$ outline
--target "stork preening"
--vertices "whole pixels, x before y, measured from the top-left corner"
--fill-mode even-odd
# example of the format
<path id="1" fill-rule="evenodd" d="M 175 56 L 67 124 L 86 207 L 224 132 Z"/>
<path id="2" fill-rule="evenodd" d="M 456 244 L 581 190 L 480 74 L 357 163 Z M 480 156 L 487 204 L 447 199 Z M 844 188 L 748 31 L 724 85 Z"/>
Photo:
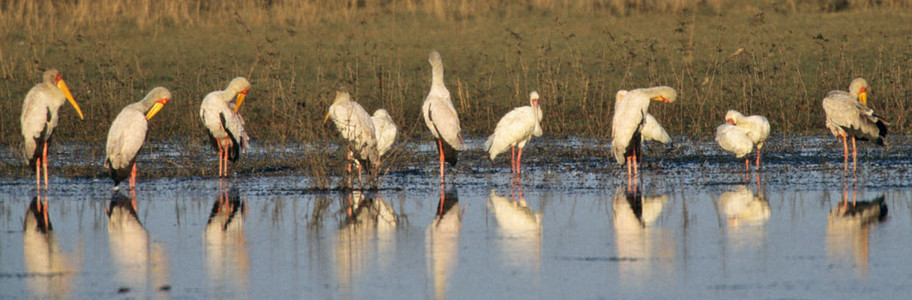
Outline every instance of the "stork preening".
<path id="1" fill-rule="evenodd" d="M 107 137 L 105 166 L 109 168 L 115 187 L 128 176 L 130 189 L 134 189 L 136 182 L 136 157 L 144 142 L 148 127 L 147 121 L 160 111 L 170 100 L 171 96 L 169 90 L 163 87 L 155 87 L 143 99 L 127 106 L 122 110 L 112 123 Z"/>
<path id="2" fill-rule="evenodd" d="M 237 77 L 231 81 L 225 90 L 212 92 L 205 96 L 201 104 L 200 117 L 203 124 L 206 128 L 212 145 L 217 150 L 219 158 L 219 177 L 228 176 L 228 161 L 236 162 L 241 153 L 245 153 L 249 138 L 244 128 L 244 121 L 238 112 L 250 88 L 250 82 L 245 77 Z M 232 100 L 236 103 L 231 105 Z"/>
<path id="3" fill-rule="evenodd" d="M 830 91 L 823 100 L 822 105 L 826 114 L 826 125 L 833 135 L 842 139 L 844 150 L 844 171 L 847 171 L 847 161 L 848 155 L 847 136 L 851 136 L 852 144 L 853 170 L 857 169 L 856 156 L 857 158 L 856 140 L 869 141 L 881 146 L 886 145 L 885 138 L 889 123 L 874 113 L 874 111 L 866 106 L 867 94 L 869 87 L 866 81 L 861 78 L 855 78 L 850 84 L 848 92 L 838 90 Z"/>
<path id="4" fill-rule="evenodd" d="M 651 101 L 661 101 L 667 103 L 674 102 L 678 95 L 673 88 L 665 86 L 649 88 L 642 88 L 629 91 L 621 90 L 616 94 L 615 108 L 612 123 L 612 152 L 619 165 L 627 164 L 628 180 L 632 175 L 637 176 L 637 165 L 642 159 L 641 143 L 644 138 L 644 132 L 649 137 L 661 141 L 668 133 L 660 134 L 651 124 L 658 125 L 658 122 L 647 121 L 647 111 Z"/>
<path id="5" fill-rule="evenodd" d="M 356 164 L 358 169 L 359 182 L 362 181 L 361 173 L 362 165 L 367 165 L 369 169 L 375 167 L 379 162 L 379 153 L 375 133 L 375 129 L 371 117 L 360 104 L 351 100 L 351 95 L 347 92 L 341 91 L 337 91 L 336 96 L 324 119 L 324 123 L 331 118 L 340 134 L 348 143 L 348 150 L 347 155 L 349 160 L 353 160 Z M 351 161 L 347 167 L 349 174 L 351 171 Z"/>
<path id="6" fill-rule="evenodd" d="M 515 108 L 502 117 L 498 123 L 493 134 L 485 141 L 485 149 L 490 155 L 490 159 L 494 160 L 496 156 L 511 148 L 511 164 L 512 174 L 516 176 L 521 174 L 520 163 L 524 146 L 531 140 L 533 136 L 538 137 L 542 135 L 541 121 L 543 117 L 543 114 L 539 104 L 539 94 L 533 90 L 530 94 L 530 105 Z M 518 147 L 518 156 L 516 149 Z"/>
<path id="7" fill-rule="evenodd" d="M 83 114 L 57 69 L 49 69 L 42 74 L 43 82 L 36 85 L 27 93 L 22 105 L 21 124 L 21 131 L 24 141 L 21 150 L 22 155 L 27 161 L 29 166 L 35 170 L 36 178 L 36 186 L 39 191 L 42 172 L 44 174 L 45 190 L 48 190 L 47 157 L 47 152 L 50 141 L 59 120 L 58 110 L 67 100 L 73 106 L 81 119 L 83 119 Z"/>
<path id="8" fill-rule="evenodd" d="M 749 170 L 749 160 L 747 155 L 756 146 L 757 155 L 756 160 L 756 167 L 759 168 L 760 164 L 760 152 L 766 139 L 769 135 L 770 129 L 769 123 L 765 117 L 757 115 L 746 116 L 734 110 L 729 110 L 725 116 L 725 124 L 721 125 L 717 128 L 715 139 L 724 150 L 735 153 L 736 157 L 745 157 L 745 167 Z"/>
<path id="9" fill-rule="evenodd" d="M 375 132 L 375 137 L 377 142 L 378 158 L 377 166 L 380 164 L 380 160 L 384 154 L 388 152 L 395 140 L 397 136 L 398 131 L 396 126 L 389 114 L 385 109 L 377 109 L 374 113 L 371 119 Z"/>
<path id="10" fill-rule="evenodd" d="M 456 110 L 451 101 L 450 94 L 445 85 L 444 80 L 444 70 L 442 58 L 437 51 L 431 51 L 428 59 L 432 69 L 432 75 L 431 88 L 422 106 L 422 114 L 426 124 L 432 134 L 436 139 L 440 156 L 440 180 L 443 185 L 445 176 L 445 170 L 444 161 L 453 166 L 457 164 L 457 151 L 464 149 L 464 143 L 461 133 L 459 118 Z"/>

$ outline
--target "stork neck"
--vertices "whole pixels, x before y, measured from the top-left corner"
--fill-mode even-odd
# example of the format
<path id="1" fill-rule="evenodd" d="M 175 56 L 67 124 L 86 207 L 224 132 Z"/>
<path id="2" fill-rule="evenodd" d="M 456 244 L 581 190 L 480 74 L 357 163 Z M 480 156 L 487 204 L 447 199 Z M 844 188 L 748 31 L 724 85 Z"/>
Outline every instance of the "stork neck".
<path id="1" fill-rule="evenodd" d="M 433 65 L 432 68 L 432 88 L 441 88 L 445 89 L 444 76 L 444 70 L 442 65 Z"/>

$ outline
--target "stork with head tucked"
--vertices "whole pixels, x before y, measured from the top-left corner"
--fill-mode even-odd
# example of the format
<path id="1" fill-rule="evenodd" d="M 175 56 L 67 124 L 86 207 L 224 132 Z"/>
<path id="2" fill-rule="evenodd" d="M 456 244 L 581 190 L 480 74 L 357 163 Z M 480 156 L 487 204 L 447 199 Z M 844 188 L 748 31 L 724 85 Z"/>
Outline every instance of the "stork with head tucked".
<path id="1" fill-rule="evenodd" d="M 37 190 L 40 189 L 41 174 L 44 174 L 45 189 L 48 189 L 47 160 L 47 152 L 50 141 L 59 120 L 58 110 L 67 100 L 75 108 L 79 117 L 83 120 L 83 114 L 57 69 L 49 69 L 42 74 L 43 82 L 36 85 L 28 92 L 23 102 L 21 118 L 21 131 L 24 141 L 21 150 L 22 155 L 27 161 L 29 166 L 35 170 Z"/>
<path id="2" fill-rule="evenodd" d="M 225 90 L 212 92 L 205 96 L 202 102 L 200 110 L 200 118 L 209 135 L 211 143 L 218 153 L 219 157 L 219 177 L 228 176 L 228 161 L 237 161 L 241 153 L 245 153 L 249 138 L 244 128 L 244 121 L 238 112 L 250 88 L 250 82 L 245 77 L 237 77 L 231 81 Z M 232 100 L 236 103 L 231 105 Z"/>
<path id="3" fill-rule="evenodd" d="M 742 142 L 740 137 L 734 137 L 735 134 L 744 134 L 750 142 L 749 151 L 755 144 L 757 149 L 756 166 L 759 169 L 760 161 L 760 151 L 770 132 L 770 125 L 766 118 L 758 115 L 746 116 L 734 110 L 729 110 L 725 116 L 726 124 L 732 125 L 742 129 L 738 130 L 727 129 L 720 126 L 721 130 L 717 130 L 717 134 L 716 139 L 725 149 L 736 153 L 737 157 L 745 156 L 745 162 L 746 168 L 749 168 L 749 162 L 746 154 L 740 154 L 740 150 L 731 150 L 734 148 L 743 148 L 747 143 Z M 742 143 L 735 147 L 734 143 Z"/>
<path id="4" fill-rule="evenodd" d="M 112 124 L 107 137 L 105 166 L 109 168 L 115 187 L 127 177 L 131 178 L 129 184 L 131 189 L 135 189 L 136 177 L 136 157 L 144 142 L 148 127 L 147 121 L 155 115 L 170 101 L 171 95 L 168 89 L 161 87 L 157 87 L 151 90 L 141 101 L 126 106 L 115 119 Z"/>
<path id="5" fill-rule="evenodd" d="M 324 123 L 331 118 L 334 122 L 337 129 L 344 139 L 348 140 L 348 158 L 354 160 L 357 165 L 359 174 L 359 181 L 361 181 L 361 172 L 362 164 L 365 164 L 372 168 L 378 164 L 380 155 L 377 146 L 377 141 L 375 135 L 375 129 L 371 117 L 360 104 L 351 100 L 351 95 L 347 92 L 341 91 L 337 91 L 336 96 L 324 119 Z M 351 172 L 351 162 L 348 165 L 348 171 Z"/>
<path id="6" fill-rule="evenodd" d="M 375 132 L 375 137 L 377 142 L 378 158 L 377 166 L 380 164 L 379 160 L 391 147 L 397 136 L 397 128 L 389 114 L 385 109 L 377 109 L 374 113 L 371 119 Z"/>

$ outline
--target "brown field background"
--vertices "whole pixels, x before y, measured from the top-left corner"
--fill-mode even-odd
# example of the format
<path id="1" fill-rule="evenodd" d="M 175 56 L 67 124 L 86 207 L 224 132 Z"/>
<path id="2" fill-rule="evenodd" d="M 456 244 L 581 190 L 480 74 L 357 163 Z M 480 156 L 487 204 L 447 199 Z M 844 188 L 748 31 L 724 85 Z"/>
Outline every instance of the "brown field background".
<path id="1" fill-rule="evenodd" d="M 503 1 L 481 0 L 445 1 L 372 0 L 338 1 L 172 1 L 126 0 L 86 1 L 0 0 L 0 96 L 5 113 L 0 114 L 0 142 L 12 150 L 20 143 L 19 117 L 23 95 L 40 80 L 41 69 L 59 68 L 87 118 L 81 122 L 68 104 L 61 108 L 61 121 L 55 135 L 57 141 L 104 142 L 109 124 L 126 104 L 139 100 L 155 85 L 170 88 L 174 99 L 151 122 L 148 140 L 168 140 L 177 137 L 203 145 L 205 137 L 197 113 L 204 94 L 224 88 L 234 76 L 245 76 L 254 84 L 242 109 L 250 135 L 256 140 L 279 144 L 336 138 L 332 126 L 320 124 L 337 88 L 346 88 L 369 112 L 385 107 L 397 122 L 404 138 L 429 138 L 418 111 L 431 83 L 427 52 L 436 48 L 444 58 L 447 84 L 468 136 L 488 135 L 500 117 L 513 107 L 528 104 L 528 91 L 537 90 L 541 95 L 546 135 L 608 138 L 615 91 L 666 84 L 679 90 L 678 103 L 652 105 L 650 109 L 671 134 L 710 135 L 728 108 L 769 117 L 775 133 L 826 134 L 820 101 L 829 90 L 845 89 L 853 77 L 865 77 L 872 86 L 869 105 L 891 122 L 892 133 L 909 132 L 912 91 L 912 1 L 741 1 L 557 0 Z"/>

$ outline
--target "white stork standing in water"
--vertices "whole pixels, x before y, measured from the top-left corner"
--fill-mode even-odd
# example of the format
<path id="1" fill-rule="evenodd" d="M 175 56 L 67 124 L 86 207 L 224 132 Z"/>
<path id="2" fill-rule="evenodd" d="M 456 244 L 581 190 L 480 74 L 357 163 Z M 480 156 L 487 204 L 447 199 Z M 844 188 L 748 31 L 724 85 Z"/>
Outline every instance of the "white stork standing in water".
<path id="1" fill-rule="evenodd" d="M 362 164 L 367 164 L 371 169 L 378 164 L 380 155 L 377 146 L 377 141 L 375 135 L 375 129 L 371 117 L 360 104 L 351 100 L 349 92 L 337 91 L 334 101 L 324 119 L 324 123 L 331 118 L 334 122 L 337 129 L 344 139 L 348 140 L 348 158 L 354 160 L 357 165 L 359 174 L 359 182 L 362 178 L 361 173 Z M 348 171 L 351 172 L 351 162 L 348 165 Z"/>
<path id="2" fill-rule="evenodd" d="M 634 175 L 637 175 L 637 164 L 642 160 L 641 145 L 643 137 L 643 131 L 647 124 L 647 110 L 651 101 L 661 101 L 667 103 L 674 102 L 678 95 L 673 88 L 665 86 L 644 88 L 628 91 L 622 90 L 617 93 L 614 114 L 612 122 L 612 152 L 617 162 L 622 165 L 626 163 L 628 167 L 628 178 L 630 178 L 632 166 Z M 654 129 L 649 129 L 649 136 L 659 135 L 655 138 L 659 140 L 660 134 L 653 134 Z"/>
<path id="3" fill-rule="evenodd" d="M 861 78 L 856 78 L 850 83 L 849 92 L 837 90 L 830 91 L 823 100 L 822 105 L 826 114 L 826 125 L 833 135 L 842 138 L 844 149 L 844 171 L 847 171 L 847 160 L 848 156 L 847 135 L 851 136 L 852 142 L 853 170 L 857 169 L 856 162 L 857 153 L 855 140 L 865 140 L 884 146 L 888 123 L 866 106 L 866 94 L 869 87 L 866 81 Z"/>
<path id="4" fill-rule="evenodd" d="M 21 118 L 21 133 L 24 139 L 22 147 L 22 155 L 27 160 L 30 167 L 34 168 L 36 176 L 36 187 L 40 190 L 41 167 L 43 167 L 45 189 L 48 189 L 47 158 L 48 145 L 59 120 L 58 110 L 67 100 L 75 108 L 80 118 L 83 119 L 83 114 L 57 69 L 49 69 L 42 74 L 43 82 L 36 85 L 28 92 L 23 102 Z"/>
<path id="5" fill-rule="evenodd" d="M 717 127 L 716 141 L 726 150 L 735 153 L 739 158 L 745 155 L 745 165 L 747 170 L 749 167 L 749 161 L 742 149 L 747 146 L 749 152 L 756 145 L 757 152 L 756 163 L 756 167 L 759 168 L 760 162 L 760 152 L 766 139 L 769 135 L 770 129 L 769 123 L 765 117 L 757 115 L 746 116 L 734 110 L 729 110 L 725 116 L 726 124 L 736 126 L 742 130 L 735 130 L 724 125 Z M 741 135 L 746 136 L 750 143 L 746 143 Z"/>
<path id="6" fill-rule="evenodd" d="M 725 150 L 734 153 L 737 158 L 745 157 L 745 164 L 746 168 L 749 168 L 749 161 L 746 155 L 752 151 L 754 144 L 748 134 L 747 130 L 726 121 L 725 123 L 717 127 L 715 137 L 715 139 L 720 146 Z"/>
<path id="7" fill-rule="evenodd" d="M 377 142 L 378 158 L 377 166 L 380 164 L 379 159 L 390 149 L 396 138 L 398 130 L 395 124 L 389 114 L 385 109 L 377 109 L 374 113 L 371 119 L 375 132 L 375 137 Z"/>
<path id="8" fill-rule="evenodd" d="M 147 120 L 150 119 L 168 103 L 171 97 L 169 90 L 163 87 L 155 87 L 140 101 L 126 106 L 113 121 L 107 137 L 105 166 L 109 168 L 115 187 L 129 176 L 129 184 L 131 189 L 135 189 L 136 173 L 136 157 L 144 142 L 148 127 Z"/>
<path id="9" fill-rule="evenodd" d="M 451 165 L 455 166 L 457 162 L 457 151 L 464 149 L 464 143 L 461 133 L 460 123 L 457 112 L 451 101 L 450 94 L 445 85 L 444 80 L 444 70 L 442 58 L 437 51 L 431 51 L 429 55 L 429 62 L 432 67 L 432 83 L 431 88 L 422 106 L 422 114 L 427 126 L 437 141 L 440 157 L 440 171 L 441 185 L 444 181 L 445 170 L 444 163 L 445 161 Z"/>
<path id="10" fill-rule="evenodd" d="M 200 110 L 200 117 L 209 134 L 211 143 L 218 152 L 219 158 L 219 177 L 228 176 L 228 161 L 236 161 L 245 150 L 248 144 L 249 137 L 245 132 L 243 119 L 238 112 L 250 88 L 250 82 L 245 77 L 237 77 L 231 81 L 225 90 L 212 92 L 205 96 L 202 102 Z M 234 105 L 229 104 L 232 100 L 236 101 Z"/>
<path id="11" fill-rule="evenodd" d="M 533 90 L 530 94 L 530 106 L 524 106 L 513 109 L 501 118 L 496 127 L 494 133 L 485 141 L 485 149 L 489 152 L 491 160 L 495 160 L 496 156 L 510 148 L 511 150 L 511 162 L 512 172 L 515 176 L 520 174 L 520 163 L 524 146 L 531 140 L 533 136 L 538 137 L 542 135 L 541 122 L 543 114 L 539 104 L 539 94 Z M 519 149 L 517 156 L 516 150 L 517 146 Z"/>

